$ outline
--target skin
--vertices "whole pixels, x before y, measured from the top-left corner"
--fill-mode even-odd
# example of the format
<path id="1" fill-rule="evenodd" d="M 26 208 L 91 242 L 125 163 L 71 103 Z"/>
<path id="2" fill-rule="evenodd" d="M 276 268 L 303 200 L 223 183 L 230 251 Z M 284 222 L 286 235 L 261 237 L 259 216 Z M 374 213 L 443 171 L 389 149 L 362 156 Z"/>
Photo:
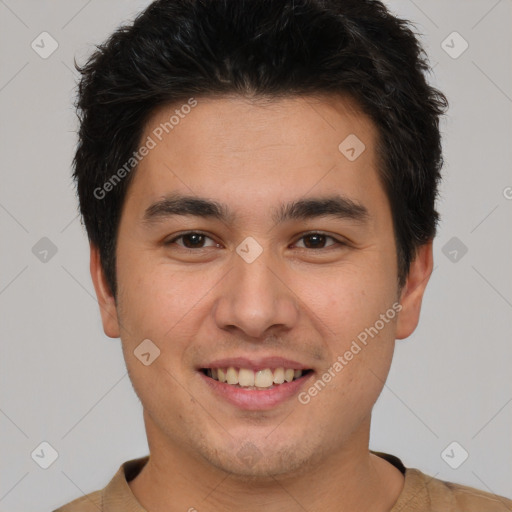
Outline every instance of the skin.
<path id="1" fill-rule="evenodd" d="M 407 338 L 417 326 L 423 294 L 432 270 L 432 242 L 419 248 L 402 291 L 398 289 L 396 251 L 390 206 L 378 177 L 375 150 L 377 132 L 372 122 L 347 99 L 298 97 L 262 102 L 237 97 L 199 98 L 197 106 L 140 162 L 123 205 L 117 244 L 117 301 L 108 290 L 96 246 L 91 246 L 91 273 L 100 306 L 104 330 L 109 337 L 120 337 L 131 382 L 142 403 L 150 453 L 149 462 L 129 486 L 140 503 L 151 512 L 189 510 L 261 511 L 304 510 L 342 511 L 357 510 L 390 511 L 403 488 L 403 475 L 389 463 L 368 452 L 371 413 L 390 369 L 396 339 Z M 294 397 L 268 411 L 243 411 L 212 393 L 196 369 L 199 364 L 223 357 L 279 355 L 304 363 L 315 372 L 306 389 L 349 349 L 358 334 L 374 324 L 398 299 L 403 309 L 305 406 Z M 367 222 L 327 217 L 274 224 L 270 213 L 282 202 L 329 195 L 336 191 L 368 208 Z M 144 211 L 152 203 L 173 192 L 205 197 L 227 204 L 234 216 L 229 223 L 190 216 L 164 218 L 151 224 L 143 222 Z M 146 367 L 132 353 L 144 338 L 152 340 L 160 349 L 160 357 Z M 337 148 L 350 133 L 365 143 L 366 150 L 352 163 Z M 250 265 L 236 253 L 237 246 L 250 235 L 264 250 Z M 165 242 L 194 229 L 207 234 L 202 248 L 186 252 L 184 238 L 165 246 Z M 142 141 L 171 116 L 176 106 L 159 109 L 148 122 Z M 249 466 L 236 455 L 246 442 L 258 448 L 259 459 Z M 333 237 L 317 247 L 302 235 L 314 230 Z"/>

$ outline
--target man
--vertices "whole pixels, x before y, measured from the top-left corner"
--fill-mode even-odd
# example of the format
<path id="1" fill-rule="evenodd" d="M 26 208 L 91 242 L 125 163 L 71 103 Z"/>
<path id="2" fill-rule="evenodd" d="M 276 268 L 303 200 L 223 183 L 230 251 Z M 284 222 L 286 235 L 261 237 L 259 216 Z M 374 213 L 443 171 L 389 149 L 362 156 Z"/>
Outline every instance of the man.
<path id="1" fill-rule="evenodd" d="M 405 466 L 393 455 L 368 451 L 371 413 L 389 372 L 395 340 L 408 337 L 417 326 L 423 295 L 433 267 L 432 244 L 438 217 L 434 204 L 442 165 L 439 119 L 447 106 L 446 97 L 425 82 L 426 62 L 418 42 L 406 22 L 391 15 L 380 2 L 368 0 L 160 0 L 150 5 L 131 26 L 118 30 L 82 68 L 78 105 L 81 121 L 74 176 L 91 248 L 91 271 L 106 335 L 121 338 L 125 362 L 135 390 L 143 406 L 150 456 L 124 463 L 107 487 L 59 508 L 58 512 L 93 511 L 267 511 L 512 511 L 512 500 L 434 478 Z"/>

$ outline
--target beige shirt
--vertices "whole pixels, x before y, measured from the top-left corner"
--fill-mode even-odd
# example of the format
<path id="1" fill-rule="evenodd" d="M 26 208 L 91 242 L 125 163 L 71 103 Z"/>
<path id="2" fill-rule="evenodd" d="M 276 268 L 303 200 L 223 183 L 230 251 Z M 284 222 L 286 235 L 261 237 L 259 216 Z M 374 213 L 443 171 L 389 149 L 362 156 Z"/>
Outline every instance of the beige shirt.
<path id="1" fill-rule="evenodd" d="M 405 476 L 404 487 L 391 512 L 507 512 L 512 511 L 512 500 L 462 485 L 443 481 L 429 476 L 416 469 L 406 468 L 398 458 L 389 454 L 371 451 L 371 452 L 385 459 L 399 469 Z M 130 460 L 122 464 L 116 474 L 105 488 L 83 496 L 53 511 L 57 512 L 147 512 L 136 499 L 128 484 L 141 470 L 150 457 L 146 456 L 141 458 Z"/>

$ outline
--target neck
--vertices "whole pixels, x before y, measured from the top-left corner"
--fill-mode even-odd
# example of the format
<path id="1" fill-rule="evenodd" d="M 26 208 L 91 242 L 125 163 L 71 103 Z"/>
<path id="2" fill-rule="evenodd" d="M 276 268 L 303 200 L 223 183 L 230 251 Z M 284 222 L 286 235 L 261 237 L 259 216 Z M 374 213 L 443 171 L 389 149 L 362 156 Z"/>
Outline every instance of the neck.
<path id="1" fill-rule="evenodd" d="M 305 465 L 299 473 L 254 478 L 232 474 L 215 467 L 180 445 L 169 446 L 156 430 L 150 421 L 146 421 L 150 450 L 150 459 L 136 478 L 129 482 L 130 489 L 143 507 L 153 512 L 225 510 L 231 512 L 260 512 L 263 505 L 268 512 L 319 510 L 326 512 L 347 512 L 357 510 L 372 510 L 376 512 L 389 512 L 396 501 L 403 487 L 404 479 L 399 470 L 383 459 L 370 453 L 368 449 L 370 417 L 362 428 L 339 449 L 332 452 L 317 463 Z"/>

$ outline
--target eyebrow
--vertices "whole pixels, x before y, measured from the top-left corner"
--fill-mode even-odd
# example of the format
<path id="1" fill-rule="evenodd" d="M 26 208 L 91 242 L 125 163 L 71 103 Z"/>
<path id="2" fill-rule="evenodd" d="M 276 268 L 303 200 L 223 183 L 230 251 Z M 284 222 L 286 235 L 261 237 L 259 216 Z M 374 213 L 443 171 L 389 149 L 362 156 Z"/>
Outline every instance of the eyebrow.
<path id="1" fill-rule="evenodd" d="M 347 219 L 362 223 L 369 219 L 368 209 L 360 203 L 339 194 L 322 197 L 316 197 L 301 199 L 279 205 L 277 209 L 273 210 L 272 219 L 274 223 L 279 224 L 291 220 L 304 220 L 322 217 L 332 217 L 338 219 Z M 193 216 L 202 218 L 215 219 L 230 225 L 236 219 L 236 215 L 231 211 L 227 205 L 210 199 L 194 196 L 183 195 L 177 193 L 165 197 L 149 206 L 144 213 L 143 220 L 145 224 L 151 224 L 170 217 L 179 216 Z"/>

